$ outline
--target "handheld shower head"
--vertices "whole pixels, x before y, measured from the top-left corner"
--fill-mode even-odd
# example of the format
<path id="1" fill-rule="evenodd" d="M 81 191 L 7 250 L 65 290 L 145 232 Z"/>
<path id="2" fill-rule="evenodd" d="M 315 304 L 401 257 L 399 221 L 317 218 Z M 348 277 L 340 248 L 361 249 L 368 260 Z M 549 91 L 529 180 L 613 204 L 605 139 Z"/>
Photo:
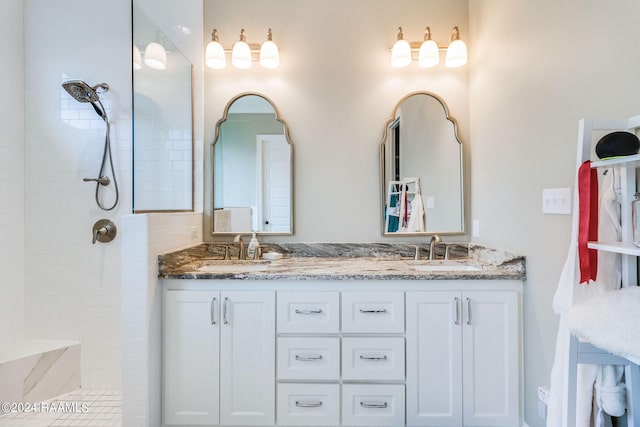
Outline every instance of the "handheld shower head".
<path id="1" fill-rule="evenodd" d="M 98 84 L 92 87 L 85 82 L 80 80 L 73 80 L 62 83 L 62 86 L 73 98 L 79 102 L 96 102 L 100 100 L 97 92 L 98 88 L 108 92 L 109 86 L 105 83 Z"/>
<path id="2" fill-rule="evenodd" d="M 62 86 L 69 95 L 79 102 L 84 103 L 90 103 L 96 112 L 104 121 L 106 125 L 106 131 L 105 142 L 100 170 L 97 178 L 85 178 L 84 181 L 96 181 L 95 199 L 99 208 L 108 211 L 114 209 L 118 203 L 119 195 L 117 180 L 116 179 L 110 145 L 110 124 L 104 107 L 98 95 L 99 90 L 105 92 L 109 90 L 109 85 L 105 83 L 100 83 L 90 87 L 86 82 L 79 80 L 72 80 L 62 83 Z M 113 182 L 115 189 L 115 200 L 110 207 L 106 207 L 99 198 L 100 187 L 108 185 Z M 113 177 L 112 181 L 104 174 L 108 163 Z"/>
<path id="3" fill-rule="evenodd" d="M 72 80 L 63 83 L 62 86 L 76 101 L 84 103 L 91 103 L 97 114 L 104 120 L 106 120 L 106 113 L 98 95 L 98 88 L 105 92 L 109 90 L 109 85 L 105 83 L 101 83 L 91 87 L 86 82 L 79 80 Z"/>

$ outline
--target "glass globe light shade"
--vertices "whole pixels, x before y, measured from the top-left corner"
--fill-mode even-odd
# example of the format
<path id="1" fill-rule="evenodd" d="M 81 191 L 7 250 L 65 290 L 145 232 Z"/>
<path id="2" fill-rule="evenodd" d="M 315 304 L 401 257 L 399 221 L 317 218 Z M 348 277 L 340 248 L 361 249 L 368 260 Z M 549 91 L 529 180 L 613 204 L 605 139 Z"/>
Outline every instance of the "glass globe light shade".
<path id="1" fill-rule="evenodd" d="M 450 68 L 454 68 L 462 66 L 467 63 L 467 48 L 465 43 L 459 39 L 455 39 L 457 40 L 452 40 L 446 52 L 445 65 Z"/>
<path id="2" fill-rule="evenodd" d="M 237 68 L 242 69 L 247 69 L 251 67 L 252 63 L 252 58 L 250 48 L 248 44 L 241 40 L 234 44 L 232 51 L 232 65 Z"/>
<path id="3" fill-rule="evenodd" d="M 391 63 L 392 67 L 397 68 L 402 68 L 408 66 L 411 62 L 411 49 L 410 45 L 406 40 L 402 39 L 398 39 L 394 44 L 392 49 L 391 58 Z"/>
<path id="4" fill-rule="evenodd" d="M 423 68 L 429 68 L 434 66 L 438 64 L 440 59 L 439 56 L 439 49 L 437 44 L 434 40 L 428 39 L 423 42 L 420 48 L 419 53 L 419 66 Z"/>
<path id="5" fill-rule="evenodd" d="M 205 61 L 206 65 L 210 68 L 217 69 L 222 69 L 226 67 L 226 61 L 224 49 L 220 43 L 216 41 L 210 41 L 207 46 L 205 56 Z"/>
<path id="6" fill-rule="evenodd" d="M 278 67 L 280 62 L 279 57 L 279 51 L 277 46 L 272 40 L 266 40 L 262 45 L 260 51 L 260 64 L 265 68 L 273 69 Z"/>

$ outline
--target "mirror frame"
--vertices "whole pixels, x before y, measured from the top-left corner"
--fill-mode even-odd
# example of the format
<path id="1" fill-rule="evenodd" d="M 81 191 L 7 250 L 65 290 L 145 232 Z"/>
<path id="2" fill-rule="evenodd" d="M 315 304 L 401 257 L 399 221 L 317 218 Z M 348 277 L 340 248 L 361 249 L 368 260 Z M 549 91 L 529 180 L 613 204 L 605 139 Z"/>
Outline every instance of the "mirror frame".
<path id="1" fill-rule="evenodd" d="M 433 92 L 425 91 L 414 91 L 401 98 L 396 104 L 392 113 L 391 119 L 386 122 L 382 139 L 380 146 L 380 184 L 381 226 L 381 232 L 383 236 L 388 237 L 422 236 L 441 235 L 460 235 L 465 234 L 466 223 L 465 216 L 464 191 L 464 161 L 463 144 L 458 133 L 458 124 L 455 118 L 450 115 L 448 106 L 442 98 Z M 398 110 L 404 101 L 410 97 L 417 95 L 426 95 L 432 97 L 441 105 L 444 110 L 446 120 L 452 123 L 453 127 L 454 138 L 458 142 L 460 149 L 460 197 L 462 218 L 460 231 L 435 231 L 413 232 L 400 232 L 390 233 L 385 230 L 385 218 L 386 184 L 388 180 L 388 171 L 386 167 L 386 149 L 390 125 L 394 123 L 397 119 Z"/>
<path id="2" fill-rule="evenodd" d="M 216 122 L 214 138 L 209 147 L 210 153 L 209 157 L 210 171 L 208 178 L 211 186 L 210 193 L 211 204 L 205 208 L 210 217 L 209 224 L 209 235 L 214 236 L 236 235 L 241 234 L 246 235 L 252 233 L 251 229 L 245 232 L 216 232 L 214 229 L 214 217 L 213 213 L 214 209 L 214 164 L 215 158 L 214 147 L 220 137 L 220 128 L 228 119 L 229 110 L 235 101 L 246 96 L 257 96 L 268 102 L 272 107 L 274 111 L 276 120 L 282 124 L 284 133 L 285 139 L 290 148 L 290 228 L 289 232 L 273 232 L 257 231 L 256 235 L 266 236 L 287 235 L 294 235 L 294 148 L 290 137 L 288 125 L 284 120 L 275 104 L 269 97 L 257 92 L 243 92 L 233 97 L 226 105 L 223 113 L 223 117 Z"/>

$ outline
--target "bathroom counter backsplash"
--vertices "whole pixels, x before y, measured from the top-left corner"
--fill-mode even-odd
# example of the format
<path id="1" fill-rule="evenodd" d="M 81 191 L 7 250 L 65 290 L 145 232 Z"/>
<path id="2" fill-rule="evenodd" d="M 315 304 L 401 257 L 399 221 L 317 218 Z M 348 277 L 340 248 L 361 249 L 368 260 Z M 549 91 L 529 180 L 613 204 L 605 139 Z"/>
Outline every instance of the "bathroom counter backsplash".
<path id="1" fill-rule="evenodd" d="M 222 243 L 204 243 L 199 245 L 171 253 L 159 255 L 158 260 L 159 277 L 167 279 L 258 280 L 526 280 L 525 258 L 500 250 L 472 244 L 448 243 L 449 260 L 443 260 L 445 248 L 442 244 L 436 246 L 436 261 L 428 261 L 428 244 L 419 245 L 407 243 L 297 243 L 261 244 L 263 252 L 277 252 L 283 254 L 282 259 L 256 262 L 264 264 L 264 269 L 240 271 L 230 267 L 228 272 L 221 268 L 214 271 L 198 271 L 201 267 L 214 263 L 221 263 L 224 257 L 225 249 Z M 433 265 L 439 263 L 448 265 L 444 269 L 420 270 L 418 265 Z M 237 246 L 230 244 L 231 260 L 238 259 Z M 416 246 L 420 247 L 420 262 L 414 262 Z M 458 269 L 449 266 L 460 263 L 470 269 Z M 251 265 L 251 260 L 243 262 Z"/>

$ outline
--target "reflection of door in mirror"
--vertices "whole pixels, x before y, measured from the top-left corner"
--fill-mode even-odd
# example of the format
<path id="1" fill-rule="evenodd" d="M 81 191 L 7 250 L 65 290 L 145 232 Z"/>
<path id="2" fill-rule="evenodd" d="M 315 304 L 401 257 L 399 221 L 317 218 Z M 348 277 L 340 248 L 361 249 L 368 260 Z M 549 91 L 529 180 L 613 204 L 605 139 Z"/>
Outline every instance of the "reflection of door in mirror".
<path id="1" fill-rule="evenodd" d="M 409 95 L 402 99 L 396 107 L 393 118 L 388 123 L 382 151 L 383 155 L 383 174 L 382 181 L 385 204 L 383 215 L 387 215 L 388 204 L 390 199 L 389 184 L 393 182 L 402 182 L 410 177 L 414 177 L 418 179 L 425 220 L 425 229 L 417 234 L 452 234 L 464 232 L 462 181 L 462 157 L 461 144 L 457 136 L 456 123 L 449 115 L 445 103 L 432 94 L 419 92 Z M 396 230 L 389 229 L 385 218 L 383 233 L 387 236 L 402 232 L 401 226 Z"/>
<path id="2" fill-rule="evenodd" d="M 247 233 L 253 231 L 263 233 L 290 234 L 292 229 L 292 201 L 291 146 L 288 140 L 285 125 L 278 117 L 277 112 L 268 99 L 258 95 L 244 95 L 235 98 L 227 107 L 225 117 L 218 122 L 217 137 L 213 147 L 213 188 L 212 233 Z"/>
<path id="3" fill-rule="evenodd" d="M 290 201 L 290 176 L 289 171 L 290 147 L 284 135 L 257 135 L 257 152 L 259 156 L 257 163 L 259 181 L 257 186 L 260 192 L 258 196 L 258 224 L 261 224 L 261 231 L 268 232 L 290 232 L 290 220 L 289 215 L 291 210 Z"/>

